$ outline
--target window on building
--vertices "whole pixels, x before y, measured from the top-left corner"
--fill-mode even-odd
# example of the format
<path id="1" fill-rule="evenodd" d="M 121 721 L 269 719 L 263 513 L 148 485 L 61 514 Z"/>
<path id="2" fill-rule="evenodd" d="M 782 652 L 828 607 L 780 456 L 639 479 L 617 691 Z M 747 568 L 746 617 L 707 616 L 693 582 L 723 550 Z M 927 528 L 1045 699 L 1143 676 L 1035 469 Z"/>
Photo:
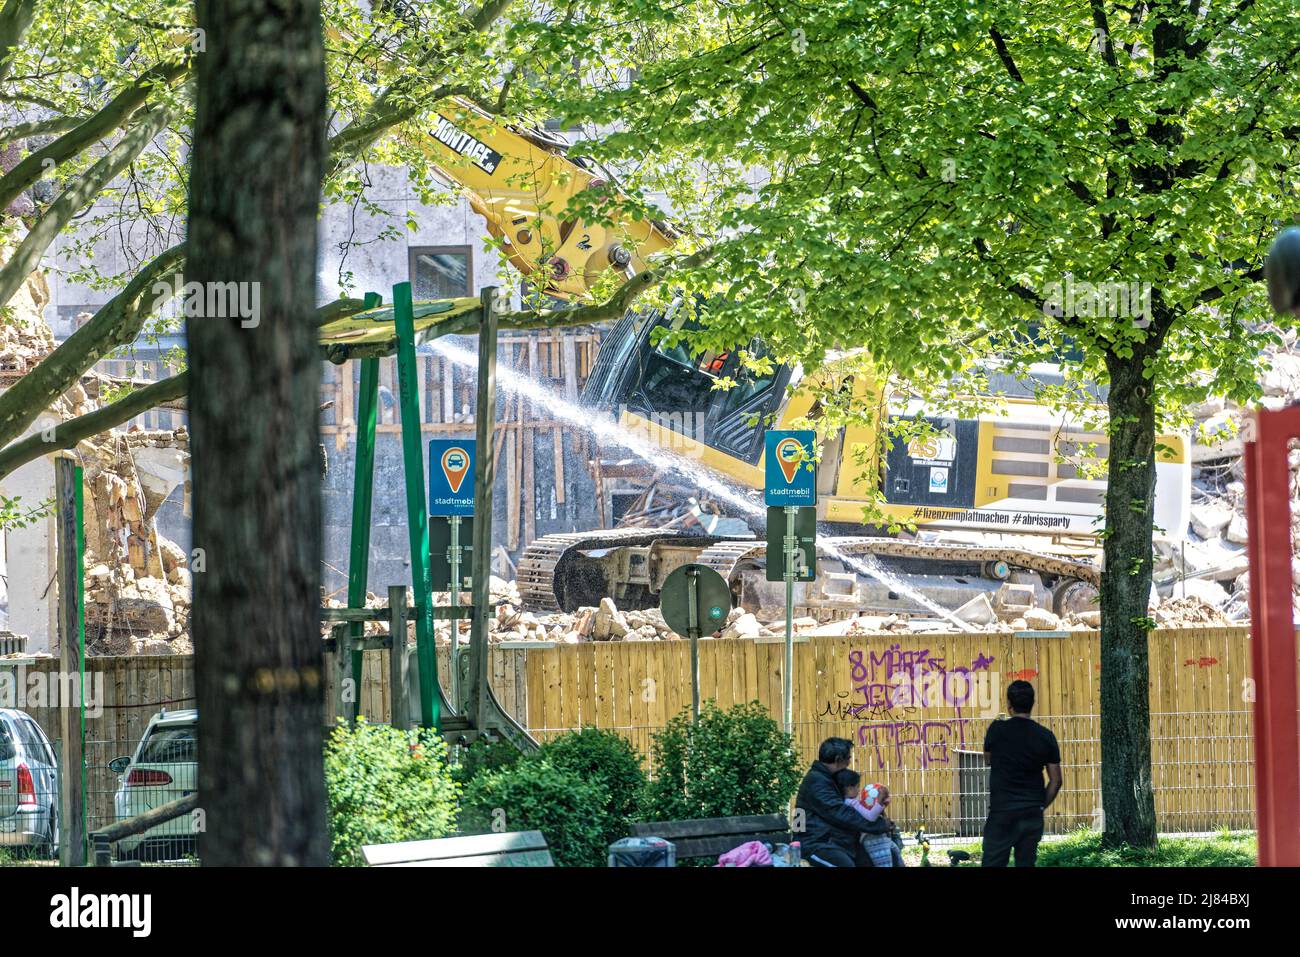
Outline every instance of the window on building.
<path id="1" fill-rule="evenodd" d="M 413 299 L 417 301 L 464 297 L 472 295 L 472 257 L 470 246 L 450 246 L 446 247 L 413 247 L 410 252 L 410 277 Z"/>

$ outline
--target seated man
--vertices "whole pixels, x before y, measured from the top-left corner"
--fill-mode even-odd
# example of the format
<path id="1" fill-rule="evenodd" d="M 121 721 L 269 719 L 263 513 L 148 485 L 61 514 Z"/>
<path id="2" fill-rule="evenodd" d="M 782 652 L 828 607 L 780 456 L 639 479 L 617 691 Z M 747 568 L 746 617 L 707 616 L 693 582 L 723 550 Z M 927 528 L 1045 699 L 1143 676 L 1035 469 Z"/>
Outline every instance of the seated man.
<path id="1" fill-rule="evenodd" d="M 843 788 L 836 781 L 835 773 L 849 766 L 852 748 L 851 741 L 833 736 L 820 744 L 818 761 L 814 762 L 800 785 L 796 799 L 795 829 L 802 843 L 802 857 L 816 867 L 848 867 L 871 866 L 870 857 L 861 846 L 859 835 L 874 831 L 874 824 L 844 804 Z"/>

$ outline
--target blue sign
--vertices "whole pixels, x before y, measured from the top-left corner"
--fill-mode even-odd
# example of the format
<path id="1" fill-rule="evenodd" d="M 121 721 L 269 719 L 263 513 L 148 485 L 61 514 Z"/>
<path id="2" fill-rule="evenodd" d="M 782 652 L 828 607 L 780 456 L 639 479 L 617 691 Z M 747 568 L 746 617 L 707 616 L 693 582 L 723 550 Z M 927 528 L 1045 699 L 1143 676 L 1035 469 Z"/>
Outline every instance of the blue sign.
<path id="1" fill-rule="evenodd" d="M 433 516 L 474 516 L 475 470 L 475 439 L 431 439 L 430 443 L 429 476 L 429 514 Z"/>
<path id="2" fill-rule="evenodd" d="M 815 433 L 811 430 L 771 430 L 766 433 L 765 448 L 765 503 L 769 506 L 810 506 L 816 504 L 816 474 L 814 461 Z"/>

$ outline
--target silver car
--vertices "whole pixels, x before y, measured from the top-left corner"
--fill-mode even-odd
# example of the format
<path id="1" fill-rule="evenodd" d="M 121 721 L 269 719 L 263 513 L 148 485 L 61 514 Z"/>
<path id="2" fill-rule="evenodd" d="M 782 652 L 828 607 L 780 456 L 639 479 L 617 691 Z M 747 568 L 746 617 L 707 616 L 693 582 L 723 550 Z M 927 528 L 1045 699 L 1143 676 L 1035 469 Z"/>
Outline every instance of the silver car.
<path id="1" fill-rule="evenodd" d="M 59 775 L 54 750 L 46 734 L 29 715 L 14 709 L 0 709 L 0 846 L 28 848 L 43 856 L 52 856 L 57 852 L 59 836 L 58 816 L 59 800 Z"/>

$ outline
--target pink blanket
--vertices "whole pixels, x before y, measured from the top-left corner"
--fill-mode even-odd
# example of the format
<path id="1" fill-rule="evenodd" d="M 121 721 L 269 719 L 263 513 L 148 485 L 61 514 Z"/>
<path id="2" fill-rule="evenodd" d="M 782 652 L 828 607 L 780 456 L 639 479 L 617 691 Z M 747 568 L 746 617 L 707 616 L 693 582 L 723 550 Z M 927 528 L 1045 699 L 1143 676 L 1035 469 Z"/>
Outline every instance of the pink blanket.
<path id="1" fill-rule="evenodd" d="M 752 841 L 741 845 L 721 855 L 715 867 L 771 866 L 772 861 L 771 854 L 763 843 L 758 841 Z"/>

